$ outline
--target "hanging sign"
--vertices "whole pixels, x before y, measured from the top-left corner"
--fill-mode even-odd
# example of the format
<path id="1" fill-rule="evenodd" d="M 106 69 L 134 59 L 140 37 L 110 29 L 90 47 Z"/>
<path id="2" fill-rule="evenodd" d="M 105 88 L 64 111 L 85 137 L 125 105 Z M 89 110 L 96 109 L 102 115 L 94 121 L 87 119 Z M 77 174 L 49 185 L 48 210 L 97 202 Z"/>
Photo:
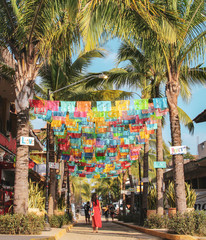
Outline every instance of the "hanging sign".
<path id="1" fill-rule="evenodd" d="M 143 178 L 140 180 L 144 183 L 148 183 L 149 182 L 149 178 L 147 177 Z"/>
<path id="2" fill-rule="evenodd" d="M 20 145 L 34 146 L 34 138 L 32 137 L 27 137 L 21 136 L 20 139 Z"/>
<path id="3" fill-rule="evenodd" d="M 51 162 L 49 162 L 49 168 L 55 169 L 59 169 L 59 163 Z"/>
<path id="4" fill-rule="evenodd" d="M 61 179 L 61 175 L 56 175 L 56 179 L 59 180 Z"/>
<path id="5" fill-rule="evenodd" d="M 174 146 L 170 147 L 170 154 L 173 155 L 182 154 L 186 154 L 187 152 L 186 146 Z"/>
<path id="6" fill-rule="evenodd" d="M 134 188 L 133 188 L 126 189 L 130 192 L 135 192 L 137 190 Z"/>
<path id="7" fill-rule="evenodd" d="M 121 194 L 127 194 L 129 192 L 126 190 L 121 190 Z"/>
<path id="8" fill-rule="evenodd" d="M 156 161 L 158 162 L 154 162 L 154 168 L 166 168 L 166 162 L 164 161 Z"/>

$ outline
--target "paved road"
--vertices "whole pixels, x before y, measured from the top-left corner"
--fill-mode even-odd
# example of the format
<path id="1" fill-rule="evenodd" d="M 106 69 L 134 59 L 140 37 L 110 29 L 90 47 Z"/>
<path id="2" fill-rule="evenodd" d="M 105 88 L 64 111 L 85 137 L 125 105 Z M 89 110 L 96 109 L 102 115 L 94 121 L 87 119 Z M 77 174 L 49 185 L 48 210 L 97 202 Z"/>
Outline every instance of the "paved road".
<path id="1" fill-rule="evenodd" d="M 154 237 L 137 231 L 111 222 L 104 222 L 103 220 L 103 225 L 102 229 L 100 229 L 98 233 L 92 233 L 92 229 L 91 225 L 87 225 L 82 221 L 80 220 L 78 224 L 72 228 L 70 232 L 65 234 L 60 240 L 66 240 L 70 239 L 75 240 L 144 240 L 148 239 L 155 240 L 160 240 L 160 238 Z"/>

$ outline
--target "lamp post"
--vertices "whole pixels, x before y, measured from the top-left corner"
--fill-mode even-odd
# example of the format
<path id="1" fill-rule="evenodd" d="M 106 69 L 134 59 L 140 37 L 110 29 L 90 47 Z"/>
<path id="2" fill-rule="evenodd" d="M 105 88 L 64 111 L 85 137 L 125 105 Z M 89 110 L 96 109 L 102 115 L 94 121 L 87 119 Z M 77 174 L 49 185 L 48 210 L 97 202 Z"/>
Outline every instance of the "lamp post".
<path id="1" fill-rule="evenodd" d="M 46 188 L 45 207 L 45 212 L 46 210 L 45 217 L 45 230 L 47 231 L 51 230 L 49 223 L 48 215 L 49 199 L 49 160 L 49 146 L 50 142 L 49 137 L 51 127 L 51 123 L 49 122 L 47 122 L 47 149 L 46 147 L 47 152 L 46 159 Z M 95 76 L 90 76 L 81 80 L 54 91 L 50 92 L 48 88 L 47 93 L 47 100 L 50 100 L 50 95 L 60 91 L 76 85 L 92 78 L 92 77 L 96 77 L 105 79 L 105 81 L 108 77 L 108 76 L 102 73 Z M 68 172 L 67 182 L 68 186 L 67 203 L 68 214 L 69 214 L 70 204 L 70 191 L 69 174 L 69 170 Z"/>
<path id="2" fill-rule="evenodd" d="M 49 225 L 48 213 L 48 209 L 49 205 L 48 201 L 49 195 L 49 146 L 50 142 L 49 137 L 51 125 L 50 122 L 47 122 L 47 141 L 46 146 L 47 146 L 46 150 L 47 148 L 46 161 L 46 189 L 45 206 L 45 212 L 46 210 L 45 217 L 45 230 L 47 231 L 51 230 L 50 223 Z M 49 90 L 47 90 L 47 97 L 48 101 L 50 99 Z"/>

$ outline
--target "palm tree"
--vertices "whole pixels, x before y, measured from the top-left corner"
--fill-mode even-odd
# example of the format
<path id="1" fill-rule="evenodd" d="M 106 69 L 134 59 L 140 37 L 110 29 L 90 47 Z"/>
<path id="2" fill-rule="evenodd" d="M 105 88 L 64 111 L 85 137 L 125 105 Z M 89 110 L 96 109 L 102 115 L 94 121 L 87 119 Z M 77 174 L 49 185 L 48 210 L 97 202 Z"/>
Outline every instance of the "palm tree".
<path id="1" fill-rule="evenodd" d="M 116 20 L 116 28 L 113 28 L 113 33 L 125 39 L 132 39 L 132 43 L 137 42 L 139 46 L 139 40 L 152 39 L 160 44 L 162 49 L 167 67 L 167 76 L 168 82 L 166 88 L 170 114 L 172 144 L 175 146 L 181 146 L 181 137 L 177 101 L 180 91 L 180 71 L 185 64 L 185 73 L 190 75 L 189 79 L 194 82 L 200 82 L 204 81 L 203 69 L 197 66 L 199 73 L 199 77 L 193 75 L 190 67 L 193 59 L 199 60 L 199 57 L 204 55 L 205 32 L 205 19 L 204 0 L 189 1 L 185 2 L 174 0 L 166 2 L 164 1 L 153 1 L 152 3 L 148 1 L 121 1 L 116 1 L 116 6 L 114 1 L 91 1 L 85 7 L 90 10 L 97 10 L 90 18 L 85 16 L 83 23 L 85 31 L 91 32 L 95 23 L 99 16 L 103 16 L 101 19 L 96 40 L 101 36 L 103 30 L 107 30 L 109 26 L 105 24 L 105 19 L 109 20 L 109 24 Z M 186 208 L 185 192 L 184 187 L 183 156 L 179 155 L 173 156 L 174 168 L 175 190 L 176 194 L 177 208 L 179 212 L 184 212 Z M 171 29 L 172 23 L 176 34 L 169 34 L 170 43 L 166 43 L 162 41 L 167 34 L 163 34 L 164 30 L 172 33 Z M 163 16 L 164 21 L 159 21 L 160 25 L 156 23 L 158 12 L 160 18 Z M 153 18 L 151 18 L 150 12 L 154 13 Z M 168 11 L 173 14 L 171 19 L 171 14 L 167 15 Z M 141 23 L 143 18 L 146 24 Z M 141 46 L 145 43 L 141 41 Z M 159 30 L 162 26 L 163 31 Z M 96 42 L 90 42 L 92 45 Z M 151 9 L 151 11 L 146 10 Z"/>
<path id="2" fill-rule="evenodd" d="M 119 199 L 120 193 L 120 183 L 118 178 L 113 179 L 109 178 L 102 178 L 104 179 L 99 179 L 94 186 L 94 188 L 98 194 L 105 204 L 109 204 L 113 202 L 115 200 Z"/>
<path id="3" fill-rule="evenodd" d="M 20 136 L 29 136 L 29 99 L 33 99 L 33 90 L 34 82 L 39 70 L 45 59 L 48 59 L 54 48 L 57 51 L 64 49 L 68 52 L 67 43 L 73 41 L 73 42 L 78 41 L 77 27 L 74 23 L 76 22 L 77 6 L 73 1 L 62 1 L 56 0 L 52 1 L 34 0 L 20 0 L 18 1 L 4 0 L 0 2 L 0 22 L 1 26 L 0 33 L 0 45 L 9 49 L 13 56 L 16 62 L 16 69 L 13 81 L 15 86 L 16 96 L 16 100 L 15 102 L 17 114 L 17 121 L 18 125 L 17 130 L 17 156 L 15 177 L 14 210 L 17 213 L 21 213 L 26 214 L 28 207 L 28 146 L 20 146 Z M 62 44 L 58 44 L 60 38 Z"/>
<path id="4" fill-rule="evenodd" d="M 177 16 L 183 18 L 185 24 L 184 28 L 180 29 L 179 35 L 181 35 L 182 39 L 177 38 L 175 44 L 167 44 L 161 43 L 162 49 L 167 67 L 167 75 L 166 94 L 168 101 L 170 116 L 170 126 L 171 130 L 172 146 L 181 146 L 181 134 L 179 116 L 177 105 L 178 97 L 182 86 L 181 81 L 181 72 L 184 68 L 186 74 L 191 76 L 185 79 L 184 78 L 185 84 L 189 81 L 193 83 L 205 83 L 205 70 L 199 66 L 196 67 L 199 73 L 195 75 L 191 70 L 191 62 L 198 61 L 204 53 L 206 32 L 205 27 L 205 22 L 206 18 L 205 13 L 205 4 L 204 0 L 187 1 L 182 4 L 182 2 L 174 0 L 172 5 L 168 1 L 166 7 L 166 8 L 173 11 Z M 177 210 L 182 213 L 186 211 L 185 183 L 184 185 L 184 170 L 183 155 L 173 155 L 174 178 Z"/>
<path id="5" fill-rule="evenodd" d="M 137 0 L 132 1 L 128 0 L 117 1 L 115 0 L 104 0 L 102 1 L 90 0 L 88 1 L 82 1 L 82 12 L 80 12 L 80 23 L 86 45 L 85 48 L 93 48 L 99 44 L 103 42 L 112 36 L 116 36 L 122 39 L 138 39 L 142 37 L 151 36 L 151 33 L 155 33 L 156 37 L 164 41 L 174 42 L 176 35 L 174 30 L 177 23 L 175 15 L 169 11 L 165 11 L 165 8 L 159 4 L 157 4 L 148 0 L 145 1 Z"/>

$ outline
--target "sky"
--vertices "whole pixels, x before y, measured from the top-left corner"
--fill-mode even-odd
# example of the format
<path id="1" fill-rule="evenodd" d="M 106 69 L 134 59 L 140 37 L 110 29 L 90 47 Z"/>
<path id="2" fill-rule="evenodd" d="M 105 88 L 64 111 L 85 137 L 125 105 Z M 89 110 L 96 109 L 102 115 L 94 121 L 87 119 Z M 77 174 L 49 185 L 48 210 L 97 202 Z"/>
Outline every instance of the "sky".
<path id="1" fill-rule="evenodd" d="M 96 72 L 101 73 L 99 72 L 107 71 L 117 66 L 116 64 L 117 54 L 118 49 L 121 43 L 119 39 L 113 39 L 106 43 L 103 47 L 107 50 L 106 57 L 103 59 L 94 59 L 91 65 L 88 69 L 88 72 Z M 178 99 L 178 106 L 184 110 L 188 114 L 191 119 L 193 119 L 199 114 L 206 109 L 206 101 L 203 99 L 206 99 L 205 94 L 206 96 L 206 86 L 195 86 L 192 90 L 192 95 L 191 99 L 188 103 L 183 102 L 181 98 Z M 206 122 L 198 123 L 199 124 L 194 123 L 195 129 L 192 136 L 187 129 L 181 124 L 181 129 L 182 145 L 186 145 L 190 149 L 190 153 L 197 156 L 197 145 L 202 142 L 206 141 Z M 169 121 L 169 115 L 167 118 L 166 125 L 163 130 L 163 137 L 165 141 L 169 146 L 168 142 L 171 142 L 171 137 Z M 45 122 L 38 120 L 31 121 L 35 130 L 37 128 L 42 128 L 45 124 Z M 130 91 L 135 91 L 132 89 L 121 89 L 123 90 Z"/>

